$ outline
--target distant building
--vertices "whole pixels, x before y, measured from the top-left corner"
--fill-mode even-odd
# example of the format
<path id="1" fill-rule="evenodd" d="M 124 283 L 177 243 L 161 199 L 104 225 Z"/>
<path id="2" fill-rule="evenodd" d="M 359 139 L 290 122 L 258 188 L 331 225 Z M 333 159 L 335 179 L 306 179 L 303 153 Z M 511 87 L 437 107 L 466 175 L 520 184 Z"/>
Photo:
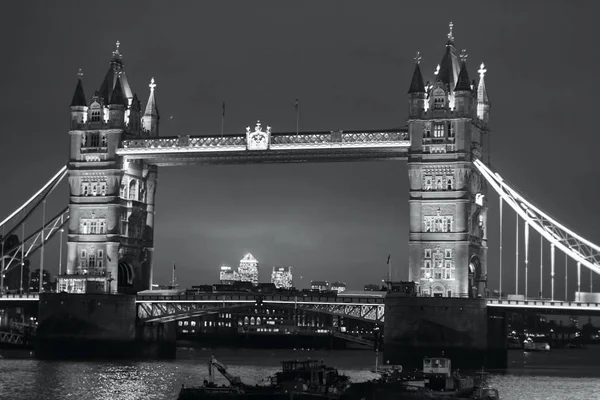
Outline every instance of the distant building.
<path id="1" fill-rule="evenodd" d="M 293 286 L 292 267 L 273 267 L 271 278 L 271 282 L 277 288 L 289 289 Z"/>
<path id="2" fill-rule="evenodd" d="M 233 270 L 233 268 L 229 266 L 224 265 L 220 267 L 220 283 L 223 284 L 233 284 L 233 282 L 240 281 L 240 277 L 237 271 Z"/>
<path id="3" fill-rule="evenodd" d="M 329 289 L 329 283 L 326 281 L 311 281 L 311 290 L 328 291 Z"/>
<path id="4" fill-rule="evenodd" d="M 382 289 L 380 285 L 374 284 L 368 284 L 364 286 L 364 291 L 381 291 Z"/>
<path id="5" fill-rule="evenodd" d="M 40 272 L 40 268 L 31 273 L 29 288 L 29 292 L 35 292 L 33 293 L 39 292 Z M 50 291 L 52 288 L 52 283 L 51 276 L 48 270 L 43 269 L 42 280 L 43 281 L 42 285 L 43 291 Z"/>
<path id="6" fill-rule="evenodd" d="M 337 293 L 341 293 L 345 291 L 346 291 L 347 285 L 346 287 L 346 283 L 337 281 L 331 284 L 331 289 L 332 291 L 336 291 Z"/>
<path id="7" fill-rule="evenodd" d="M 240 262 L 238 270 L 240 281 L 249 282 L 256 286 L 258 283 L 258 262 L 249 252 Z"/>

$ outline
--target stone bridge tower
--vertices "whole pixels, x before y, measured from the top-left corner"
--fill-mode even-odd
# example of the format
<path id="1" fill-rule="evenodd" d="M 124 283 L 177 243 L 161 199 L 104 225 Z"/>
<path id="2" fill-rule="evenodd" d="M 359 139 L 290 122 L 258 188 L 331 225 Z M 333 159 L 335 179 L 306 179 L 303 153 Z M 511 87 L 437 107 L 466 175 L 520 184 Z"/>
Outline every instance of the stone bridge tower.
<path id="1" fill-rule="evenodd" d="M 67 254 L 67 273 L 59 278 L 59 290 L 74 293 L 110 293 L 121 292 L 130 293 L 150 288 L 152 277 L 153 228 L 154 224 L 154 198 L 157 180 L 157 168 L 140 160 L 130 160 L 117 156 L 116 151 L 123 139 L 158 136 L 158 112 L 154 95 L 154 80 L 150 85 L 150 96 L 143 116 L 140 102 L 130 89 L 117 42 L 117 47 L 113 54 L 109 69 L 100 87 L 89 100 L 89 106 L 83 90 L 81 71 L 71 105 L 69 180 L 70 191 Z"/>
<path id="2" fill-rule="evenodd" d="M 473 157 L 482 158 L 484 154 L 484 142 L 487 142 L 490 105 L 485 87 L 483 63 L 479 71 L 480 77 L 478 84 L 469 81 L 465 51 L 458 57 L 450 23 L 450 31 L 444 55 L 434 74 L 433 83 L 424 84 L 420 66 L 420 57 L 417 53 L 414 72 L 408 93 L 409 105 L 409 117 L 408 122 L 411 144 L 408 161 L 410 187 L 409 280 L 417 282 L 422 293 L 442 297 L 478 297 L 485 289 L 487 277 L 487 211 L 486 184 L 472 163 Z"/>

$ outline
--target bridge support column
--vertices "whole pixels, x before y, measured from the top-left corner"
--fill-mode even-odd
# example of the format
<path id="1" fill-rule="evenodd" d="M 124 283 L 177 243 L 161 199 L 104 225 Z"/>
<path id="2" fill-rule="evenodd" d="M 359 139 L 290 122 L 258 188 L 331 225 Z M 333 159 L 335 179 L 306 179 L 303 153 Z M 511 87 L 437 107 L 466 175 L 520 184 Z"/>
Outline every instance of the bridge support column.
<path id="1" fill-rule="evenodd" d="M 507 368 L 506 321 L 503 315 L 489 313 L 484 299 L 439 298 L 433 297 L 408 297 L 388 292 L 385 309 L 384 344 L 384 362 L 403 365 L 404 368 L 421 368 L 423 356 L 431 357 L 444 355 L 452 360 L 453 366 L 464 369 L 495 368 Z"/>

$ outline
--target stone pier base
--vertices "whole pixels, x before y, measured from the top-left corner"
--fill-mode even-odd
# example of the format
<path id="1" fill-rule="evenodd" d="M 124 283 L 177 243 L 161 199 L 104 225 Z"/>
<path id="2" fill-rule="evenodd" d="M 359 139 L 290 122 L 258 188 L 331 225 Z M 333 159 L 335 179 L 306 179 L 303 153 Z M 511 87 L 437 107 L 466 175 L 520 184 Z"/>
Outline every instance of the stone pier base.
<path id="1" fill-rule="evenodd" d="M 453 368 L 470 369 L 478 369 L 482 367 L 494 369 L 503 369 L 507 367 L 506 333 L 506 322 L 503 315 L 488 314 L 485 299 L 475 299 L 422 297 L 408 297 L 402 294 L 388 293 L 385 306 L 384 345 L 384 360 L 394 364 L 399 364 L 406 368 L 414 368 L 421 369 L 423 357 L 438 357 L 443 355 L 451 359 Z"/>
<path id="2" fill-rule="evenodd" d="M 175 324 L 159 324 L 136 327 L 135 295 L 124 295 L 47 293 L 40 295 L 38 323 L 35 341 L 35 357 L 42 359 L 79 359 L 102 358 L 110 359 L 119 358 L 173 358 L 175 354 Z"/>

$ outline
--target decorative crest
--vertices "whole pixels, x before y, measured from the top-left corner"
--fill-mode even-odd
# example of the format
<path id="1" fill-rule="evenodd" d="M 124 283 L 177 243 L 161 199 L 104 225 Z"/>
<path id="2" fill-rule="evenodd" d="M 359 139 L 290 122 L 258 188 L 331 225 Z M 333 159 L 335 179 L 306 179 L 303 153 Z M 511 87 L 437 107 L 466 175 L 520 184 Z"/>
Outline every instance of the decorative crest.
<path id="1" fill-rule="evenodd" d="M 419 51 L 418 50 L 414 59 L 416 63 L 416 64 L 420 64 L 420 62 L 422 58 Z"/>
<path id="2" fill-rule="evenodd" d="M 247 150 L 267 150 L 269 146 L 270 141 L 271 127 L 269 126 L 266 127 L 266 131 L 263 131 L 260 121 L 258 120 L 254 131 L 251 131 L 251 128 L 248 126 L 246 130 Z"/>
<path id="3" fill-rule="evenodd" d="M 483 79 L 485 74 L 487 71 L 487 69 L 485 69 L 484 64 L 485 63 L 482 63 L 479 70 L 478 71 L 479 74 L 481 79 Z"/>
<path id="4" fill-rule="evenodd" d="M 153 92 L 156 86 L 154 78 L 152 76 L 151 81 L 149 85 L 151 92 Z"/>
<path id="5" fill-rule="evenodd" d="M 434 73 L 434 75 L 438 75 L 438 74 L 440 70 L 440 65 L 438 64 Z"/>
<path id="6" fill-rule="evenodd" d="M 466 62 L 468 55 L 466 49 L 462 49 L 461 51 L 460 58 L 462 62 Z"/>
<path id="7" fill-rule="evenodd" d="M 81 68 L 80 68 L 78 72 L 78 74 L 77 74 L 79 79 L 82 79 L 83 75 L 84 75 Z"/>
<path id="8" fill-rule="evenodd" d="M 449 24 L 449 32 L 447 36 L 448 36 L 448 41 L 451 42 L 454 40 L 453 33 L 453 24 L 451 21 Z"/>

